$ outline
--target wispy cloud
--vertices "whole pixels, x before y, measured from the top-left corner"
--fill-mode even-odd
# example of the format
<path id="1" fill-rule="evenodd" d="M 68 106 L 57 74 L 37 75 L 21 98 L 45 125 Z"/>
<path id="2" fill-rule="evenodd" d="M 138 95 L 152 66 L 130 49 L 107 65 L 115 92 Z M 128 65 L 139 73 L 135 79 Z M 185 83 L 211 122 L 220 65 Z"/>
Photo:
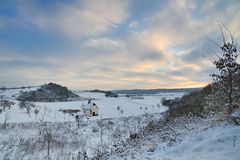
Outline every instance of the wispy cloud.
<path id="1" fill-rule="evenodd" d="M 50 4 L 46 7 L 40 3 L 29 1 L 25 1 L 25 3 L 20 2 L 18 5 L 18 10 L 20 18 L 25 22 L 30 24 L 38 28 L 43 30 L 52 32 L 57 31 L 71 37 L 81 36 L 96 35 L 114 30 L 114 28 L 117 28 L 120 23 L 124 21 L 127 17 L 127 6 L 125 1 L 117 0 L 94 1 L 90 0 L 85 0 L 81 1 L 75 1 L 69 4 L 65 4 L 60 2 L 55 4 Z"/>

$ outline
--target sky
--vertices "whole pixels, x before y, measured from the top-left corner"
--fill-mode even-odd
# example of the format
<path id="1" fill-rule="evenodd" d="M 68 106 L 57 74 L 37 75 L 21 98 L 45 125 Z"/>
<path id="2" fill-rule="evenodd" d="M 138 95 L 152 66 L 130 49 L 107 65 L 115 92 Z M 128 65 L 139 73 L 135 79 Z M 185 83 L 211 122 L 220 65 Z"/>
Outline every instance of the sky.
<path id="1" fill-rule="evenodd" d="M 0 0 L 0 86 L 12 87 L 18 86 L 41 85 L 50 82 L 55 82 L 73 89 L 104 89 L 163 88 L 178 88 L 201 87 L 213 81 L 209 75 L 216 71 L 211 61 L 216 58 L 215 53 L 219 53 L 218 48 L 205 37 L 207 37 L 222 45 L 219 23 L 223 23 L 233 34 L 235 39 L 239 41 L 240 33 L 240 1 L 236 0 L 151 0 L 30 0 Z M 228 33 L 224 30 L 226 37 Z"/>

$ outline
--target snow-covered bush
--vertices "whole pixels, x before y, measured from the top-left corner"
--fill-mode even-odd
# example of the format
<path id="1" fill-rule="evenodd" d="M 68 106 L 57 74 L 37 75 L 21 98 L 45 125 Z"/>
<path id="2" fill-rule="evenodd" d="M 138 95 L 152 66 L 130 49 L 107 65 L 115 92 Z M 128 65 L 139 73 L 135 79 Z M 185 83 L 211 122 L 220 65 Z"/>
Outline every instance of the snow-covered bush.
<path id="1" fill-rule="evenodd" d="M 233 122 L 237 125 L 240 125 L 240 111 L 234 111 L 236 112 L 232 113 L 230 117 Z"/>
<path id="2" fill-rule="evenodd" d="M 94 153 L 95 157 L 94 155 L 93 159 L 102 159 L 110 154 L 110 150 L 108 145 L 106 144 L 101 144 L 103 145 L 99 145 L 95 148 L 94 149 Z"/>

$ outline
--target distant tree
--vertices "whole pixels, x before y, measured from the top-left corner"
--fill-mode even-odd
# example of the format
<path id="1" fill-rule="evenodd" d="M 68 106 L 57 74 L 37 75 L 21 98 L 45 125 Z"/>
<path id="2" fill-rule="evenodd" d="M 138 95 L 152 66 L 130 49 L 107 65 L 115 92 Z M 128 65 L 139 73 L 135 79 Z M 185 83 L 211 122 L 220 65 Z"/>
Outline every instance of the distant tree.
<path id="1" fill-rule="evenodd" d="M 34 111 L 35 117 L 36 120 L 39 112 L 39 109 L 35 109 Z"/>
<path id="2" fill-rule="evenodd" d="M 106 97 L 111 97 L 118 98 L 118 94 L 114 93 L 110 91 L 106 91 L 105 94 Z"/>
<path id="3" fill-rule="evenodd" d="M 7 124 L 7 120 L 8 122 L 11 118 L 9 112 L 8 111 L 5 113 L 3 125 L 3 129 L 6 129 Z"/>
<path id="4" fill-rule="evenodd" d="M 120 113 L 123 114 L 124 112 L 123 108 L 121 111 L 120 109 Z"/>
<path id="5" fill-rule="evenodd" d="M 117 106 L 117 110 L 120 110 L 120 106 Z"/>
<path id="6" fill-rule="evenodd" d="M 5 91 L 6 91 L 7 88 L 5 87 L 1 87 L 0 90 Z"/>
<path id="7" fill-rule="evenodd" d="M 20 109 L 26 109 L 27 114 L 31 115 L 30 114 L 31 109 L 35 107 L 35 105 L 33 103 L 24 101 L 20 101 L 19 105 Z"/>
<path id="8" fill-rule="evenodd" d="M 10 116 L 9 112 L 7 111 L 6 110 L 6 109 L 10 109 L 12 105 L 16 104 L 15 103 L 4 98 L 4 96 L 0 96 L 0 114 L 3 112 L 5 112 L 3 123 L 3 127 L 1 128 L 6 129 L 7 121 L 9 121 L 11 117 Z"/>
<path id="9" fill-rule="evenodd" d="M 229 107 L 231 107 L 235 97 L 234 96 L 235 92 L 239 85 L 237 81 L 240 75 L 240 66 L 237 62 L 238 55 L 237 50 L 237 43 L 232 34 L 223 23 L 220 24 L 220 28 L 222 35 L 222 40 L 223 44 L 221 45 L 220 45 L 213 41 L 212 42 L 217 45 L 220 49 L 221 50 L 221 54 L 216 54 L 217 58 L 217 59 L 213 61 L 214 66 L 215 65 L 219 72 L 218 74 L 212 74 L 210 75 L 218 86 L 224 91 L 227 96 L 227 100 L 229 105 Z M 228 32 L 230 39 L 231 40 L 226 40 L 224 33 L 222 29 L 222 25 L 227 32 Z"/>
<path id="10" fill-rule="evenodd" d="M 1 110 L 0 114 L 1 112 L 6 110 L 6 108 L 10 109 L 12 105 L 16 104 L 15 103 L 4 98 L 4 96 L 0 96 L 0 110 Z"/>

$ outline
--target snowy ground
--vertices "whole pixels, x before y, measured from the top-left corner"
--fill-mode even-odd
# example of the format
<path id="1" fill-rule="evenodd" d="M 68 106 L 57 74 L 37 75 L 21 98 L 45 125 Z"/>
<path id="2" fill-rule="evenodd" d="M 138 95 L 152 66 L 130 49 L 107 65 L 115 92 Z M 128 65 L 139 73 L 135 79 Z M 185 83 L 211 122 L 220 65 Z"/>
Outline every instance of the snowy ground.
<path id="1" fill-rule="evenodd" d="M 132 149 L 124 154 L 110 156 L 108 159 L 126 159 L 130 160 L 134 159 L 143 160 L 194 160 L 211 160 L 209 159 L 218 160 L 240 160 L 240 127 L 233 124 L 227 121 L 219 122 L 217 117 L 209 117 L 205 119 L 194 119 L 184 120 L 178 119 L 174 127 L 174 122 L 170 124 L 172 129 L 165 131 L 159 131 L 159 133 L 155 132 L 152 134 L 148 135 L 141 140 L 141 144 L 136 149 Z"/>
<path id="2" fill-rule="evenodd" d="M 118 98 L 106 98 L 102 93 L 76 92 L 81 96 L 95 98 L 94 102 L 100 107 L 101 120 L 100 116 L 87 119 L 83 118 L 78 129 L 77 124 L 72 116 L 67 114 L 65 115 L 58 109 L 78 109 L 83 105 L 87 103 L 86 101 L 59 102 L 49 103 L 34 103 L 40 111 L 38 115 L 32 113 L 30 116 L 24 111 L 20 110 L 16 98 L 20 91 L 12 90 L 1 93 L 9 99 L 13 100 L 16 104 L 8 111 L 0 114 L 0 123 L 2 123 L 6 114 L 11 115 L 6 129 L 0 128 L 0 160 L 48 160 L 46 143 L 43 139 L 42 126 L 40 119 L 47 123 L 46 126 L 51 129 L 54 139 L 50 147 L 50 156 L 52 160 L 76 160 L 81 153 L 86 150 L 87 157 L 91 159 L 103 154 L 102 159 L 125 159 L 130 160 L 134 159 L 143 160 L 147 160 L 151 159 L 156 160 L 205 160 L 211 159 L 226 160 L 240 160 L 240 127 L 232 124 L 226 120 L 222 121 L 220 115 L 213 115 L 206 118 L 180 118 L 163 126 L 159 125 L 163 118 L 161 113 L 167 109 L 159 104 L 163 97 L 168 99 L 182 96 L 185 93 L 164 93 L 157 95 L 143 96 L 143 99 L 133 99 L 121 96 Z M 131 140 L 129 137 L 130 133 L 139 133 L 141 137 Z M 154 124 L 156 128 L 152 130 L 148 128 L 149 124 Z M 124 112 L 121 114 L 117 109 L 118 105 Z"/>
<path id="3" fill-rule="evenodd" d="M 91 98 L 97 99 L 92 102 L 95 102 L 99 108 L 99 113 L 101 116 L 95 117 L 90 118 L 93 119 L 99 119 L 100 117 L 105 118 L 125 117 L 142 115 L 146 113 L 160 113 L 164 112 L 167 108 L 161 105 L 161 99 L 164 97 L 168 99 L 172 99 L 177 97 L 181 97 L 184 93 L 183 92 L 175 93 L 163 93 L 156 95 L 150 95 L 142 96 L 143 99 L 133 99 L 122 96 L 115 98 L 106 98 L 104 94 L 102 93 L 80 92 L 75 93 L 82 97 Z M 19 110 L 19 103 L 16 99 L 20 91 L 27 91 L 32 90 L 37 88 L 32 89 L 28 89 L 20 90 L 19 89 L 7 90 L 1 93 L 1 94 L 5 96 L 9 99 L 15 102 L 15 104 L 11 109 L 4 113 L 0 115 L 0 123 L 4 121 L 5 115 L 3 114 L 8 114 L 10 117 L 9 122 L 38 122 L 40 118 L 50 122 L 60 122 L 75 121 L 74 117 L 69 114 L 65 114 L 58 110 L 69 109 L 82 109 L 82 106 L 86 105 L 88 101 L 80 101 L 58 102 L 39 102 L 33 103 L 37 106 L 34 108 L 39 110 L 39 114 L 34 114 L 34 110 L 33 108 L 30 115 L 26 114 L 26 110 Z M 116 110 L 118 106 L 120 106 L 120 110 Z M 120 112 L 122 109 L 123 113 Z"/>
<path id="4" fill-rule="evenodd" d="M 76 158 L 79 151 L 85 150 L 89 158 L 95 157 L 100 146 L 105 146 L 107 151 L 110 152 L 111 146 L 118 142 L 124 140 L 128 137 L 131 132 L 136 132 L 148 124 L 151 120 L 160 118 L 162 116 L 159 114 L 154 114 L 150 115 L 146 115 L 137 117 L 132 117 L 114 118 L 99 120 L 84 119 L 81 123 L 78 129 L 76 122 L 51 122 L 47 125 L 52 129 L 55 140 L 51 146 L 50 153 L 51 159 L 56 160 L 66 160 Z M 16 160 L 20 159 L 29 160 L 38 160 L 47 159 L 47 150 L 46 143 L 44 143 L 43 136 L 41 133 L 41 123 L 31 122 L 27 123 L 14 123 L 8 124 L 7 129 L 0 129 L 0 160 Z M 101 141 L 101 127 L 103 135 Z M 104 124 L 102 128 L 100 124 Z"/>
<path id="5" fill-rule="evenodd" d="M 140 133 L 151 122 L 161 120 L 161 114 L 146 114 L 142 116 L 115 118 L 105 119 L 101 121 L 97 119 L 89 120 L 85 119 L 78 128 L 76 122 L 52 122 L 47 124 L 52 128 L 55 138 L 55 142 L 51 144 L 50 151 L 51 159 L 61 160 L 76 159 L 81 151 L 85 150 L 87 154 L 88 158 L 92 159 L 98 155 L 99 151 L 106 154 L 101 159 L 119 160 L 124 159 L 131 160 L 135 159 L 140 160 L 147 160 L 151 159 L 156 160 L 206 160 L 210 159 L 227 160 L 239 160 L 240 154 L 240 127 L 232 124 L 227 121 L 218 121 L 218 117 L 212 116 L 205 118 L 181 118 L 176 120 L 162 128 L 150 132 L 146 132 L 140 139 L 132 140 L 128 140 L 130 133 Z M 34 122 L 32 123 L 12 123 L 8 125 L 6 130 L 0 130 L 0 159 L 3 160 L 34 160 L 38 160 L 47 159 L 47 152 L 46 145 L 42 139 L 40 132 L 41 124 Z M 100 122 L 104 123 L 102 142 L 101 139 L 101 132 Z"/>

